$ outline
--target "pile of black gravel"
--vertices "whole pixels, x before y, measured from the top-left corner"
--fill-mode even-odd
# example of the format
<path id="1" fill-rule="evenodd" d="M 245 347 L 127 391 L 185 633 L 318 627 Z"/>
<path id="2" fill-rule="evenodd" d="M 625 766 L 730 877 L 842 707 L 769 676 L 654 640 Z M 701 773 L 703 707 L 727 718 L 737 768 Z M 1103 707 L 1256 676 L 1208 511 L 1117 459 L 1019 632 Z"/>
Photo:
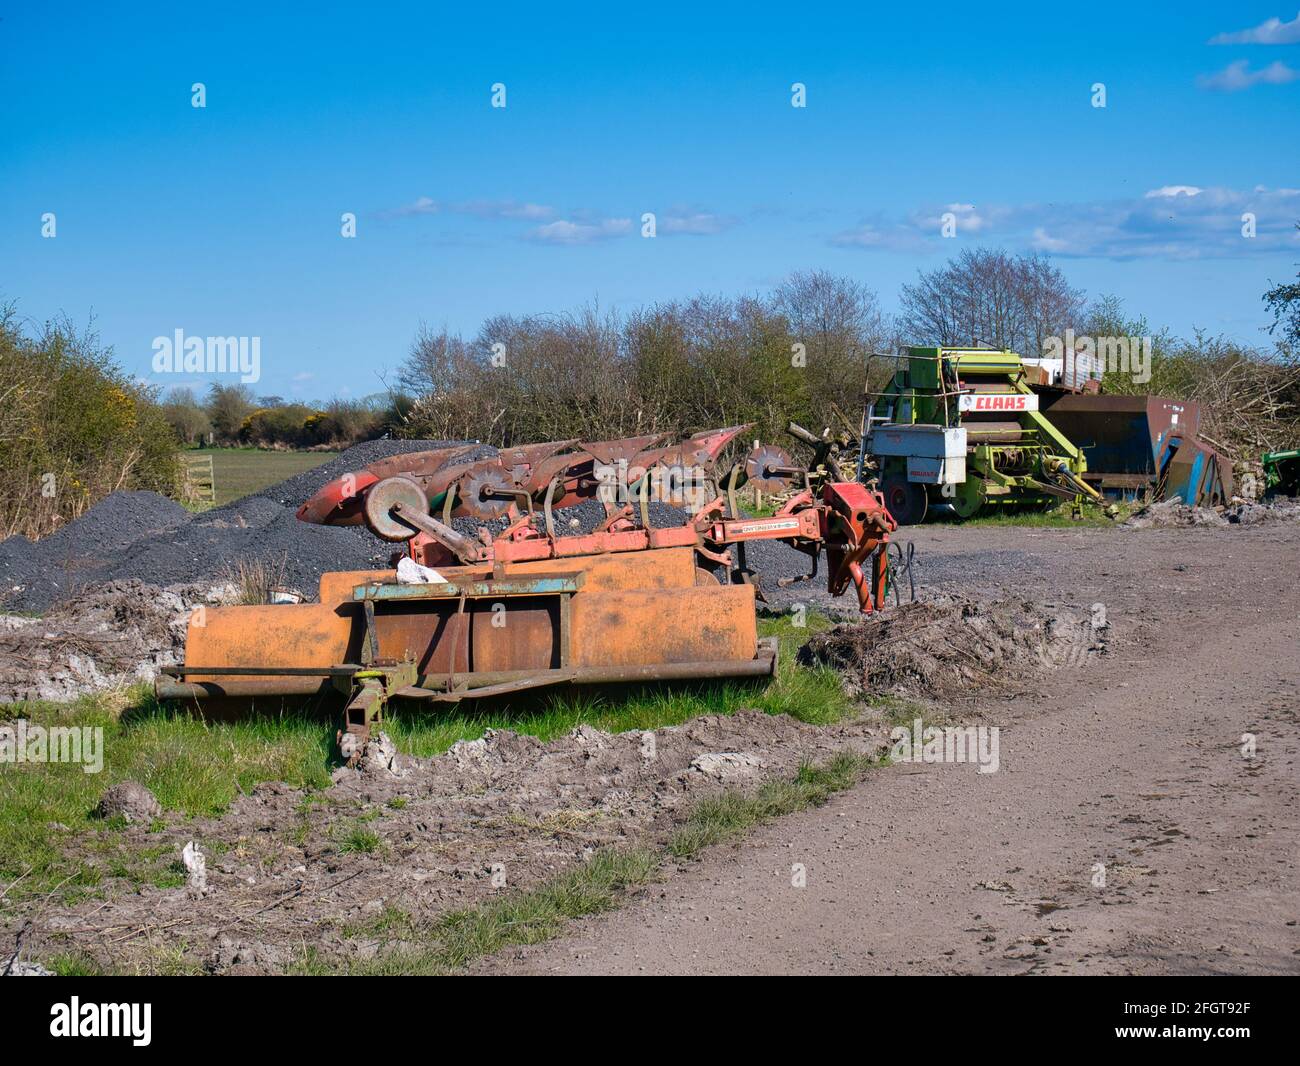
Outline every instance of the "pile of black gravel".
<path id="1" fill-rule="evenodd" d="M 328 481 L 387 456 L 447 446 L 459 442 L 379 440 L 356 445 L 326 463 L 229 504 L 193 516 L 171 500 L 151 492 L 115 492 L 54 535 L 33 543 L 19 536 L 0 542 L 0 610 L 40 613 L 90 584 L 134 577 L 158 586 L 224 580 L 234 565 L 256 559 L 284 560 L 286 583 L 314 594 L 321 574 L 331 570 L 362 569 L 385 566 L 394 548 L 362 527 L 323 527 L 297 520 L 296 509 Z"/>
<path id="2" fill-rule="evenodd" d="M 174 536 L 192 521 L 192 515 L 176 502 L 151 491 L 121 491 L 110 494 L 76 520 L 36 543 L 17 535 L 0 542 L 0 605 L 9 610 L 41 611 L 63 597 L 65 591 L 102 578 L 98 575 L 113 571 L 137 543 Z"/>

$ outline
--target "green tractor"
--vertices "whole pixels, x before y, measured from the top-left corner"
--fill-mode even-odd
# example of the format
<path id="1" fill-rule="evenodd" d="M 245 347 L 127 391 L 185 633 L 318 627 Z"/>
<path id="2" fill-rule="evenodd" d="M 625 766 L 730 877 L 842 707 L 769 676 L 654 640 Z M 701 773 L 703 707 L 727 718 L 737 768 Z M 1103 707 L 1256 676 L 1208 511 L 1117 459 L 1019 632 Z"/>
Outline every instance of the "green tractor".
<path id="1" fill-rule="evenodd" d="M 897 359 L 893 376 L 882 392 L 868 396 L 859 457 L 860 478 L 868 458 L 873 462 L 886 505 L 899 524 L 922 523 L 931 507 L 947 506 L 963 519 L 989 509 L 1050 507 L 1063 501 L 1100 500 L 1100 494 L 1083 480 L 1087 465 L 1082 452 L 1044 417 L 1034 388 L 1039 369 L 1009 350 L 912 347 Z"/>
<path id="2" fill-rule="evenodd" d="M 1300 496 L 1300 449 L 1265 453 L 1261 460 L 1265 478 L 1265 495 L 1269 497 L 1282 496 Z"/>

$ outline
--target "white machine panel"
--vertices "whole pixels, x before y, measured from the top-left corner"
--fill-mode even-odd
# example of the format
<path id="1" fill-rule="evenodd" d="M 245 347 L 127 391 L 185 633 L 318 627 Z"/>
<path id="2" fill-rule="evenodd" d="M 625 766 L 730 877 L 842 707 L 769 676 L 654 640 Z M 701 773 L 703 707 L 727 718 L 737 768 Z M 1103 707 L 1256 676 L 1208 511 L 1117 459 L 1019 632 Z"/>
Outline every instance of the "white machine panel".
<path id="1" fill-rule="evenodd" d="M 963 454 L 962 458 L 943 458 L 907 457 L 907 481 L 924 484 L 951 485 L 964 483 L 966 476 L 966 460 Z"/>
<path id="2" fill-rule="evenodd" d="M 885 424 L 872 431 L 871 450 L 875 455 L 942 459 L 966 458 L 966 428 L 921 424 L 906 425 L 896 424 Z"/>

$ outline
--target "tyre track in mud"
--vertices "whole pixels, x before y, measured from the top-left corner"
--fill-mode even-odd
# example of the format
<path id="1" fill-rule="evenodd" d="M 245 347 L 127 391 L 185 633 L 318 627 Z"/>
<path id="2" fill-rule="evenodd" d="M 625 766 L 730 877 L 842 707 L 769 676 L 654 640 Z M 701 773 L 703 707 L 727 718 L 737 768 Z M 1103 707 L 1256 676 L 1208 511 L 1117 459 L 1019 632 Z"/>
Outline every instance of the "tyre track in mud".
<path id="1" fill-rule="evenodd" d="M 952 711 L 956 721 L 1000 726 L 1001 768 L 983 776 L 970 765 L 898 764 L 819 809 L 792 816 L 672 873 L 620 912 L 576 923 L 573 936 L 487 961 L 478 970 L 502 973 L 1300 973 L 1300 712 L 1300 592 L 1291 576 L 1300 557 L 1300 533 L 1288 528 L 1273 531 L 1043 532 L 980 530 L 981 547 L 1012 545 L 1041 557 L 1025 571 L 1025 593 L 1108 602 L 1116 630 L 1113 653 L 1082 672 L 1064 671 L 1043 692 L 1007 701 L 980 700 Z M 935 555 L 971 545 L 975 531 L 919 530 L 914 537 Z M 1258 738 L 1254 760 L 1240 753 L 1246 733 Z M 806 888 L 791 885 L 796 862 L 806 868 Z"/>

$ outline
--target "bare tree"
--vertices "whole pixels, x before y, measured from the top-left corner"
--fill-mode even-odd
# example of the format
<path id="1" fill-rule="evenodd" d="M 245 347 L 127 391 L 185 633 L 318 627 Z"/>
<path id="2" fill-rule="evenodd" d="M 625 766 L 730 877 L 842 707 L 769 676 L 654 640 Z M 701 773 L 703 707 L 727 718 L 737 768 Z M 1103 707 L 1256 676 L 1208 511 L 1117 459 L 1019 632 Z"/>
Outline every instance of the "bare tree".
<path id="1" fill-rule="evenodd" d="M 399 369 L 397 381 L 400 388 L 417 395 L 445 392 L 454 387 L 463 374 L 470 357 L 466 346 L 459 335 L 449 334 L 445 328 L 435 332 L 422 322 L 406 359 Z"/>
<path id="2" fill-rule="evenodd" d="M 795 336 L 802 338 L 812 354 L 871 349 L 883 345 L 887 337 L 888 327 L 875 295 L 871 290 L 856 281 L 824 271 L 799 271 L 789 275 L 773 292 L 773 306 L 777 312 L 785 315 Z"/>
<path id="3" fill-rule="evenodd" d="M 823 271 L 794 272 L 773 292 L 772 307 L 787 320 L 792 337 L 806 347 L 809 400 L 812 413 L 823 422 L 831 422 L 830 407 L 837 404 L 843 412 L 855 409 L 866 382 L 868 353 L 889 350 L 891 326 L 878 303 L 875 293 L 857 281 Z"/>
<path id="4" fill-rule="evenodd" d="M 921 273 L 916 284 L 902 286 L 900 327 L 910 343 L 953 346 L 970 345 L 1012 349 L 1024 355 L 1040 355 L 1045 338 L 1061 334 L 1082 315 L 1086 306 L 1084 292 L 1071 286 L 1063 273 L 1042 256 L 1035 254 L 1012 255 L 996 249 L 968 249 L 936 270 Z"/>

